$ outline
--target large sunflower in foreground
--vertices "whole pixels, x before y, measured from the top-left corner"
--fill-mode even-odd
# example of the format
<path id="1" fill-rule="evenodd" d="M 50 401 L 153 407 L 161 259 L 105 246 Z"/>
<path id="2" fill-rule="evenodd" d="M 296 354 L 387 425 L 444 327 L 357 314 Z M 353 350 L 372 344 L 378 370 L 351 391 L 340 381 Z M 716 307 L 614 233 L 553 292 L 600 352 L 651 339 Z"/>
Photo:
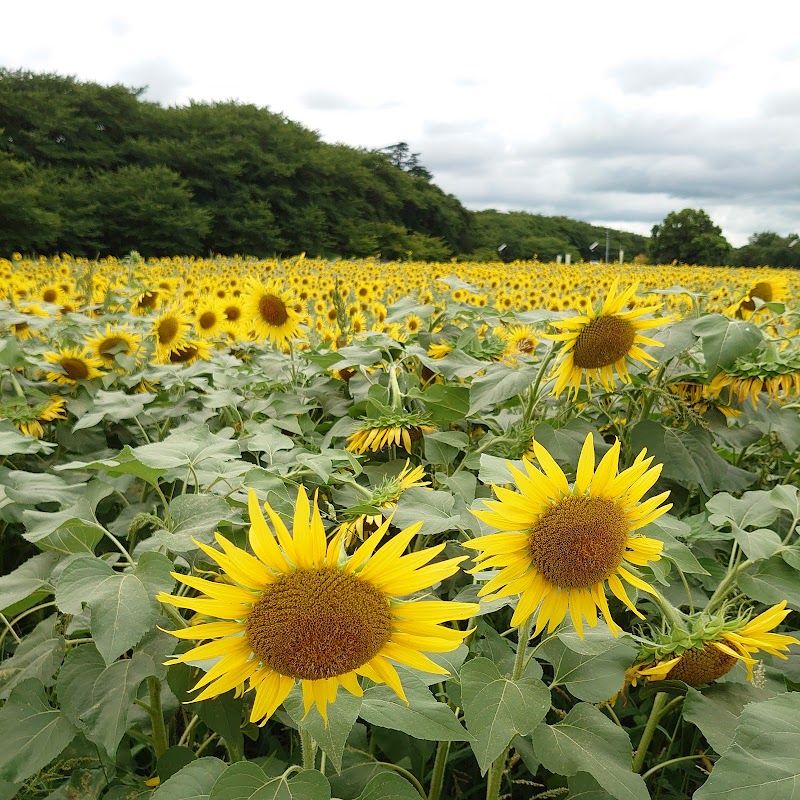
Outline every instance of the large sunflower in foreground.
<path id="1" fill-rule="evenodd" d="M 679 647 L 671 649 L 662 649 L 654 661 L 637 664 L 628 671 L 627 681 L 635 684 L 640 676 L 650 681 L 663 680 L 681 680 L 691 686 L 698 686 L 712 682 L 725 675 L 740 661 L 746 665 L 748 681 L 753 678 L 754 655 L 760 651 L 785 659 L 789 646 L 800 644 L 795 636 L 771 632 L 790 614 L 785 600 L 750 620 L 741 616 L 726 622 L 705 619 L 702 614 L 698 615 L 688 637 L 683 637 Z"/>
<path id="2" fill-rule="evenodd" d="M 650 467 L 653 457 L 646 458 L 642 449 L 631 467 L 618 473 L 619 445 L 618 439 L 596 467 L 592 433 L 588 434 L 581 450 L 575 483 L 571 488 L 564 474 L 549 452 L 537 441 L 532 444 L 543 473 L 524 458 L 525 473 L 508 464 L 520 493 L 495 485 L 496 501 L 484 501 L 489 509 L 472 512 L 482 521 L 503 531 L 466 542 L 465 546 L 479 551 L 474 572 L 501 568 L 478 593 L 487 600 L 521 594 L 512 618 L 512 627 L 524 624 L 538 608 L 535 636 L 546 627 L 551 633 L 563 620 L 568 612 L 579 635 L 583 637 L 583 619 L 592 627 L 596 624 L 598 607 L 614 634 L 622 630 L 611 617 L 605 594 L 606 581 L 613 594 L 638 616 L 643 617 L 631 601 L 621 579 L 639 589 L 655 594 L 655 590 L 629 569 L 660 558 L 663 542 L 634 533 L 670 509 L 662 504 L 669 492 L 639 502 L 660 476 L 661 465 Z"/>
<path id="3" fill-rule="evenodd" d="M 202 690 L 194 700 L 210 699 L 247 683 L 256 692 L 250 720 L 263 724 L 286 698 L 297 680 L 301 683 L 306 714 L 313 703 L 327 722 L 327 704 L 335 701 L 339 685 L 360 697 L 359 675 L 389 686 L 405 701 L 404 690 L 392 661 L 428 672 L 448 674 L 423 652 L 452 652 L 468 632 L 440 625 L 446 621 L 470 618 L 478 608 L 475 604 L 427 600 L 401 600 L 452 575 L 463 557 L 428 563 L 445 548 L 443 544 L 403 556 L 406 547 L 421 527 L 421 522 L 404 529 L 381 548 L 377 548 L 388 529 L 388 520 L 348 558 L 342 557 L 339 535 L 327 543 L 320 512 L 301 487 L 298 491 L 292 534 L 269 504 L 264 504 L 278 540 L 268 527 L 254 492 L 249 491 L 250 541 L 254 557 L 219 534 L 215 537 L 223 552 L 198 544 L 222 569 L 228 584 L 175 573 L 180 582 L 203 593 L 199 598 L 159 594 L 159 601 L 194 611 L 202 622 L 170 633 L 182 639 L 211 640 L 167 662 L 172 664 L 219 658 L 193 688 Z"/>
<path id="4" fill-rule="evenodd" d="M 287 292 L 283 291 L 273 282 L 265 284 L 251 280 L 246 293 L 248 299 L 245 303 L 246 318 L 253 330 L 257 339 L 268 339 L 277 346 L 281 346 L 298 335 L 301 317 L 294 309 L 291 295 Z"/>
<path id="5" fill-rule="evenodd" d="M 105 374 L 102 370 L 102 361 L 85 347 L 74 346 L 76 347 L 58 347 L 54 350 L 43 353 L 44 360 L 50 364 L 54 365 L 55 369 L 46 373 L 46 380 L 63 385 L 77 385 L 78 380 L 90 380 Z"/>
<path id="6" fill-rule="evenodd" d="M 616 294 L 618 283 L 615 279 L 600 310 L 590 309 L 584 314 L 551 323 L 564 332 L 547 337 L 564 342 L 560 360 L 552 374 L 556 380 L 552 393 L 558 397 L 567 387 L 571 396 L 576 394 L 584 378 L 589 391 L 593 380 L 609 391 L 614 390 L 614 370 L 625 383 L 630 381 L 627 365 L 628 358 L 649 366 L 657 360 L 641 348 L 641 345 L 664 345 L 643 335 L 642 331 L 660 326 L 668 322 L 668 318 L 641 319 L 659 309 L 660 305 L 626 308 L 636 292 L 638 284 L 634 284 L 620 294 Z"/>

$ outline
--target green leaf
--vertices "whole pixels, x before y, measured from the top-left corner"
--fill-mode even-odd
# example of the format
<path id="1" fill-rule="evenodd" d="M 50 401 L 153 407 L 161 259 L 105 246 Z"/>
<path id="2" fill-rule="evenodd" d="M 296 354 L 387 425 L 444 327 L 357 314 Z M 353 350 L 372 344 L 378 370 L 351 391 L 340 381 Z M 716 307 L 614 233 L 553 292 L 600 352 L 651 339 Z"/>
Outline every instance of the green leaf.
<path id="1" fill-rule="evenodd" d="M 692 329 L 697 321 L 693 318 L 683 320 L 677 323 L 666 325 L 653 333 L 647 335 L 648 337 L 663 343 L 663 348 L 654 347 L 646 348 L 663 364 L 678 355 L 687 351 L 698 339 Z"/>
<path id="2" fill-rule="evenodd" d="M 72 469 L 85 470 L 89 469 L 101 471 L 113 477 L 121 475 L 133 475 L 151 485 L 157 485 L 159 477 L 168 471 L 164 468 L 153 468 L 142 463 L 131 448 L 127 445 L 113 458 L 87 462 L 75 461 L 53 467 L 58 470 L 67 470 Z"/>
<path id="3" fill-rule="evenodd" d="M 170 573 L 175 569 L 172 561 L 160 552 L 144 552 L 140 556 L 134 573 L 145 587 L 151 600 L 151 604 L 155 610 L 160 610 L 156 604 L 155 597 L 161 592 L 170 593 L 174 587 L 175 580 Z"/>
<path id="4" fill-rule="evenodd" d="M 234 515 L 228 504 L 221 496 L 200 493 L 189 495 L 181 495 L 171 500 L 169 508 L 172 525 L 171 534 L 164 534 L 161 539 L 171 552 L 183 553 L 198 549 L 193 538 L 207 545 L 214 541 L 214 534 L 221 521 L 234 519 Z"/>
<path id="5" fill-rule="evenodd" d="M 748 704 L 742 712 L 731 743 L 714 767 L 710 777 L 694 794 L 695 800 L 796 800 L 800 795 L 800 693 L 790 692 L 759 703 Z"/>
<path id="6" fill-rule="evenodd" d="M 574 706 L 564 720 L 553 725 L 539 724 L 533 732 L 532 739 L 535 752 L 544 767 L 551 772 L 570 777 L 582 772 L 590 773 L 610 795 L 618 800 L 649 800 L 649 794 L 641 776 L 632 772 L 632 752 L 630 740 L 625 730 L 619 727 L 593 706 L 583 703 Z"/>
<path id="7" fill-rule="evenodd" d="M 428 434 L 424 437 L 425 457 L 428 462 L 434 464 L 447 465 L 452 464 L 459 453 L 465 453 L 469 445 L 469 439 L 465 433 L 458 431 L 438 431 Z"/>
<path id="8" fill-rule="evenodd" d="M 4 659 L 0 668 L 0 699 L 6 699 L 15 686 L 30 678 L 37 678 L 46 688 L 53 684 L 53 678 L 63 659 L 66 647 L 64 638 L 56 633 L 57 617 L 51 616 L 39 623 L 23 640 L 19 645 L 11 658 Z"/>
<path id="9" fill-rule="evenodd" d="M 54 449 L 58 445 L 28 436 L 22 433 L 8 420 L 0 420 L 0 456 L 42 453 L 46 453 Z"/>
<path id="10" fill-rule="evenodd" d="M 42 550 L 52 550 L 64 553 L 93 553 L 94 548 L 103 536 L 105 529 L 97 520 L 90 502 L 85 498 L 81 498 L 72 506 L 57 512 L 44 512 L 33 510 L 25 510 L 22 516 L 27 530 L 24 535 L 25 539 L 36 544 Z"/>
<path id="11" fill-rule="evenodd" d="M 771 500 L 771 493 L 764 491 L 751 491 L 744 494 L 741 499 L 734 498 L 731 494 L 724 492 L 717 494 L 706 503 L 706 508 L 710 512 L 709 521 L 712 525 L 721 526 L 727 523 L 743 528 L 759 528 L 769 526 L 777 517 L 778 509 Z"/>
<path id="12" fill-rule="evenodd" d="M 154 395 L 146 393 L 138 394 L 128 394 L 122 391 L 110 391 L 98 390 L 93 397 L 89 409 L 82 414 L 72 430 L 76 431 L 93 427 L 105 418 L 114 421 L 133 418 L 142 412 L 147 404 L 156 399 Z"/>
<path id="13" fill-rule="evenodd" d="M 295 723 L 309 732 L 331 762 L 338 773 L 341 772 L 344 747 L 360 713 L 363 699 L 352 695 L 343 688 L 339 689 L 335 703 L 329 704 L 327 711 L 328 721 L 327 728 L 316 707 L 312 707 L 305 719 L 301 687 L 296 686 L 284 702 L 284 708 Z"/>
<path id="14" fill-rule="evenodd" d="M 776 403 L 769 405 L 761 403 L 757 409 L 747 408 L 746 413 L 753 424 L 763 435 L 775 434 L 784 446 L 790 453 L 800 449 L 800 416 L 794 408 L 780 406 Z"/>
<path id="15" fill-rule="evenodd" d="M 139 446 L 132 451 L 137 460 L 149 467 L 160 469 L 172 469 L 191 465 L 194 468 L 208 461 L 216 463 L 240 459 L 239 444 L 234 440 L 219 434 L 214 434 L 205 426 L 197 426 L 192 428 L 182 429 L 173 433 L 161 442 Z"/>
<path id="16" fill-rule="evenodd" d="M 370 779 L 362 792 L 355 800 L 420 800 L 420 795 L 413 785 L 396 773 L 385 773 L 376 775 Z"/>
<path id="17" fill-rule="evenodd" d="M 800 518 L 800 490 L 797 486 L 787 485 L 781 485 L 775 487 L 769 494 L 771 503 L 776 507 L 787 511 L 791 514 L 793 518 Z"/>
<path id="18" fill-rule="evenodd" d="M 460 517 L 451 514 L 456 499 L 449 492 L 433 490 L 421 487 L 412 487 L 401 494 L 396 507 L 393 523 L 396 527 L 404 528 L 422 520 L 423 524 L 421 534 L 431 535 L 456 528 L 461 524 Z"/>
<path id="19" fill-rule="evenodd" d="M 198 703 L 193 706 L 193 710 L 208 727 L 223 738 L 232 752 L 241 756 L 243 753 L 244 741 L 242 729 L 243 705 L 242 698 L 235 698 L 232 692 L 228 692 L 218 697 Z"/>
<path id="20" fill-rule="evenodd" d="M 624 683 L 626 670 L 631 666 L 636 657 L 637 649 L 629 640 L 614 637 L 606 625 L 600 622 L 596 627 L 585 629 L 585 638 L 581 639 L 575 630 L 565 630 L 543 643 L 536 654 L 552 665 L 554 670 L 553 684 L 565 685 L 568 691 L 578 699 L 590 702 L 603 702 L 619 692 Z"/>
<path id="21" fill-rule="evenodd" d="M 59 674 L 57 685 L 58 695 L 64 713 L 73 725 L 81 729 L 88 740 L 104 748 L 107 754 L 113 759 L 121 740 L 128 728 L 128 718 L 131 711 L 140 685 L 147 677 L 155 673 L 155 666 L 151 658 L 143 653 L 135 653 L 131 659 L 124 659 L 107 666 L 94 645 L 82 645 L 70 651 Z"/>
<path id="22" fill-rule="evenodd" d="M 269 427 L 259 431 L 258 433 L 247 439 L 247 448 L 249 452 L 254 452 L 266 454 L 266 464 L 272 464 L 276 452 L 291 450 L 296 446 L 294 440 L 274 428 Z"/>
<path id="23" fill-rule="evenodd" d="M 449 386 L 441 384 L 435 384 L 425 389 L 422 395 L 422 399 L 433 421 L 438 424 L 445 425 L 465 418 L 468 414 L 470 406 L 470 391 L 469 387 Z"/>
<path id="24" fill-rule="evenodd" d="M 212 788 L 217 780 L 226 768 L 226 764 L 217 758 L 205 757 L 192 762 L 180 770 L 159 786 L 153 795 L 151 800 L 209 800 Z"/>
<path id="25" fill-rule="evenodd" d="M 77 558 L 66 566 L 59 577 L 56 587 L 55 596 L 56 605 L 62 612 L 74 615 L 79 614 L 82 610 L 84 602 L 88 604 L 96 598 L 102 598 L 104 594 L 119 576 L 109 564 L 99 558 L 87 556 L 81 558 Z"/>
<path id="26" fill-rule="evenodd" d="M 471 744 L 482 774 L 486 772 L 493 760 L 499 756 L 516 736 L 529 734 L 545 716 L 550 707 L 550 691 L 540 680 L 529 677 L 514 681 L 502 675 L 492 662 L 484 658 L 476 658 L 466 663 L 460 672 L 462 701 L 464 707 L 467 729 L 474 739 Z"/>
<path id="27" fill-rule="evenodd" d="M 157 774 L 162 782 L 164 782 L 181 769 L 196 760 L 197 756 L 190 748 L 182 746 L 173 746 L 168 748 L 158 760 L 157 765 Z"/>
<path id="28" fill-rule="evenodd" d="M 330 785 L 323 774 L 315 770 L 304 770 L 288 779 L 282 777 L 270 779 L 261 767 L 252 762 L 238 762 L 227 767 L 214 784 L 210 794 L 210 800 L 330 800 L 331 795 Z"/>
<path id="29" fill-rule="evenodd" d="M 62 557 L 58 552 L 44 552 L 29 559 L 16 569 L 4 576 L 0 577 L 0 611 L 4 612 L 13 605 L 18 613 L 35 604 L 45 596 L 53 591 L 49 581 L 54 568 L 58 564 Z M 22 601 L 31 601 L 26 604 Z"/>
<path id="30" fill-rule="evenodd" d="M 636 424 L 632 431 L 632 449 L 636 452 L 644 448 L 655 458 L 655 462 L 663 465 L 662 476 L 673 480 L 682 485 L 690 487 L 698 484 L 708 496 L 721 489 L 737 490 L 744 489 L 755 481 L 757 476 L 729 464 L 714 449 L 711 434 L 703 428 L 692 426 L 685 430 L 678 428 L 665 428 L 658 422 L 646 420 Z"/>
<path id="31" fill-rule="evenodd" d="M 431 693 L 419 677 L 410 670 L 398 668 L 404 690 L 409 702 L 408 707 L 387 685 L 379 685 L 368 688 L 364 693 L 359 717 L 372 724 L 404 732 L 418 739 L 438 741 L 467 741 L 470 737 L 447 704 L 436 701 Z"/>
<path id="32" fill-rule="evenodd" d="M 731 366 L 737 359 L 749 353 L 762 341 L 763 337 L 758 327 L 749 322 L 733 320 L 719 314 L 709 314 L 696 321 L 691 331 L 701 339 L 708 377 L 713 378 L 721 369 Z"/>
<path id="33" fill-rule="evenodd" d="M 22 782 L 48 764 L 66 748 L 78 732 L 61 711 L 54 709 L 48 704 L 45 694 L 45 687 L 34 677 L 16 686 L 7 702 L 0 711 L 0 728 L 3 732 L 3 745 L 0 749 L 0 779 L 15 783 Z"/>
<path id="34" fill-rule="evenodd" d="M 569 789 L 568 800 L 609 800 L 613 797 L 588 773 L 579 773 L 568 778 L 567 784 Z"/>
<path id="35" fill-rule="evenodd" d="M 690 531 L 689 526 L 669 514 L 665 514 L 657 520 L 640 530 L 640 533 L 662 541 L 665 545 L 661 555 L 673 562 L 683 573 L 709 575 L 707 571 L 699 562 L 688 546 L 677 539 L 676 535 L 686 536 Z"/>
<path id="36" fill-rule="evenodd" d="M 774 604 L 786 599 L 789 604 L 796 609 L 800 609 L 800 574 L 785 562 L 779 554 L 768 559 L 758 562 L 754 570 L 740 574 L 737 579 L 738 587 L 749 597 L 757 601 L 768 604 Z"/>
<path id="37" fill-rule="evenodd" d="M 495 406 L 518 395 L 532 384 L 538 371 L 530 366 L 519 368 L 513 368 L 495 363 L 486 368 L 486 374 L 474 380 L 470 388 L 470 406 L 468 416 L 472 416 L 479 411 Z"/>
<path id="38" fill-rule="evenodd" d="M 684 719 L 698 727 L 714 750 L 719 754 L 724 753 L 732 741 L 740 715 L 747 704 L 762 701 L 774 696 L 774 692 L 756 687 L 751 684 L 727 683 L 714 683 L 701 691 L 690 687 L 685 696 L 682 713 Z"/>
<path id="39" fill-rule="evenodd" d="M 545 447 L 558 462 L 571 466 L 577 464 L 583 445 L 588 434 L 593 433 L 596 454 L 599 458 L 609 448 L 593 426 L 582 420 L 573 419 L 561 428 L 553 428 L 549 423 L 539 423 L 534 430 L 534 437 L 536 441 Z"/>
<path id="40" fill-rule="evenodd" d="M 478 477 L 481 482 L 487 485 L 502 485 L 514 483 L 514 479 L 508 467 L 509 463 L 524 472 L 524 466 L 522 460 L 512 460 L 500 458 L 483 453 L 480 457 L 480 468 Z M 482 503 L 479 508 L 485 508 Z"/>

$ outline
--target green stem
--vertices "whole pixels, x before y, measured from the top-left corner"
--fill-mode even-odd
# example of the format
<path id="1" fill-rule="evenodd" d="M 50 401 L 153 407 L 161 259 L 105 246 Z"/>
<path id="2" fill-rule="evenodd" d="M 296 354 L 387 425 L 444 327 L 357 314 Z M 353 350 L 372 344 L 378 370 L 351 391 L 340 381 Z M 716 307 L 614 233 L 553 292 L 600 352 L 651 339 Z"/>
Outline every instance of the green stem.
<path id="1" fill-rule="evenodd" d="M 315 767 L 316 745 L 310 732 L 304 728 L 299 727 L 302 755 L 302 765 L 304 770 L 313 770 Z"/>
<path id="2" fill-rule="evenodd" d="M 428 800 L 439 800 L 442 791 L 447 762 L 450 749 L 451 743 L 448 739 L 447 741 L 439 741 L 437 748 L 428 794 Z"/>
<path id="3" fill-rule="evenodd" d="M 685 629 L 684 615 L 667 601 L 658 591 L 653 590 L 651 596 L 659 607 L 665 617 L 673 628 Z"/>
<path id="4" fill-rule="evenodd" d="M 644 421 L 648 419 L 651 410 L 657 393 L 658 392 L 654 390 L 649 392 L 647 397 L 644 403 L 640 417 L 640 421 Z M 650 383 L 650 386 L 655 387 L 660 387 L 662 378 L 666 368 L 667 362 L 663 362 L 659 367 L 654 378 Z"/>
<path id="5" fill-rule="evenodd" d="M 487 779 L 486 800 L 498 800 L 503 776 L 510 747 L 509 745 L 493 762 L 489 769 Z M 516 681 L 520 679 L 525 667 L 527 646 L 530 636 L 533 620 L 532 616 L 519 627 L 517 650 L 512 676 L 512 680 Z"/>
<path id="6" fill-rule="evenodd" d="M 656 765 L 643 774 L 642 777 L 645 781 L 653 774 L 663 768 L 674 764 L 697 759 L 707 758 L 707 754 L 695 754 L 685 756 L 677 757 L 667 760 Z"/>
<path id="7" fill-rule="evenodd" d="M 653 705 L 638 747 L 633 759 L 632 766 L 632 770 L 635 774 L 641 772 L 648 749 L 658 725 L 662 711 L 666 703 L 668 696 L 666 692 L 660 692 L 656 694 Z"/>
<path id="8" fill-rule="evenodd" d="M 709 613 L 716 608 L 716 606 L 722 602 L 735 583 L 739 574 L 745 569 L 752 565 L 753 562 L 748 559 L 742 562 L 722 580 L 714 592 L 706 605 L 705 612 Z"/>
<path id="9" fill-rule="evenodd" d="M 149 702 L 153 734 L 153 743 L 155 755 L 158 760 L 166 751 L 168 746 L 168 741 L 161 699 L 161 683 L 158 678 L 151 676 L 147 680 L 148 685 L 150 704 Z"/>
<path id="10" fill-rule="evenodd" d="M 7 618 L 0 612 L 0 621 L 2 621 L 5 626 L 7 630 L 12 636 L 18 645 L 22 643 L 22 639 L 16 633 Z"/>
<path id="11" fill-rule="evenodd" d="M 544 376 L 550 363 L 555 355 L 557 349 L 554 344 L 547 352 L 542 360 L 537 376 L 530 390 L 529 398 L 523 413 L 523 423 L 528 424 L 531 420 L 532 416 L 538 402 L 539 396 L 539 389 Z"/>
<path id="12" fill-rule="evenodd" d="M 25 399 L 26 396 L 15 376 L 13 372 L 9 371 L 7 374 L 10 379 L 15 392 L 18 397 Z"/>

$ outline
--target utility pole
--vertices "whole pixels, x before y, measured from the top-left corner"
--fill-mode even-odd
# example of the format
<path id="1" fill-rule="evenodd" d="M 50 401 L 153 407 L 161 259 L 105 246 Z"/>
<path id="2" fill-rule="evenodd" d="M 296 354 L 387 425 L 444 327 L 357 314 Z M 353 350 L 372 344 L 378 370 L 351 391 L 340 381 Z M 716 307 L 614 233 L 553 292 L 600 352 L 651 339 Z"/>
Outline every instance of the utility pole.
<path id="1" fill-rule="evenodd" d="M 605 234 L 605 263 L 608 264 L 609 262 L 609 231 L 610 230 L 606 229 Z"/>

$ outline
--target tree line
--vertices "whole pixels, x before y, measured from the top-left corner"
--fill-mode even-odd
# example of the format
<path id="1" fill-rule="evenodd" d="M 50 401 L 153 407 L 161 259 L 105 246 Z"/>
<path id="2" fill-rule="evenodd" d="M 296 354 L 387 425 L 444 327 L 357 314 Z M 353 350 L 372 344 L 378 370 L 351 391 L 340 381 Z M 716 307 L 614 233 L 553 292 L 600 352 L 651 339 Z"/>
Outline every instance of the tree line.
<path id="1" fill-rule="evenodd" d="M 134 249 L 145 255 L 235 253 L 262 256 L 301 253 L 331 257 L 380 255 L 385 258 L 504 260 L 536 257 L 548 261 L 569 253 L 574 260 L 603 256 L 605 229 L 572 219 L 517 212 L 468 211 L 456 197 L 441 190 L 408 144 L 401 142 L 378 151 L 322 142 L 318 134 L 270 110 L 236 102 L 194 103 L 169 108 L 143 99 L 144 89 L 79 81 L 72 77 L 0 69 L 0 254 L 68 252 L 76 256 L 119 255 Z M 623 248 L 628 259 L 646 254 L 671 261 L 666 245 L 648 254 L 648 237 L 620 231 L 610 232 L 613 257 Z M 599 239 L 600 249 L 589 249 Z"/>

